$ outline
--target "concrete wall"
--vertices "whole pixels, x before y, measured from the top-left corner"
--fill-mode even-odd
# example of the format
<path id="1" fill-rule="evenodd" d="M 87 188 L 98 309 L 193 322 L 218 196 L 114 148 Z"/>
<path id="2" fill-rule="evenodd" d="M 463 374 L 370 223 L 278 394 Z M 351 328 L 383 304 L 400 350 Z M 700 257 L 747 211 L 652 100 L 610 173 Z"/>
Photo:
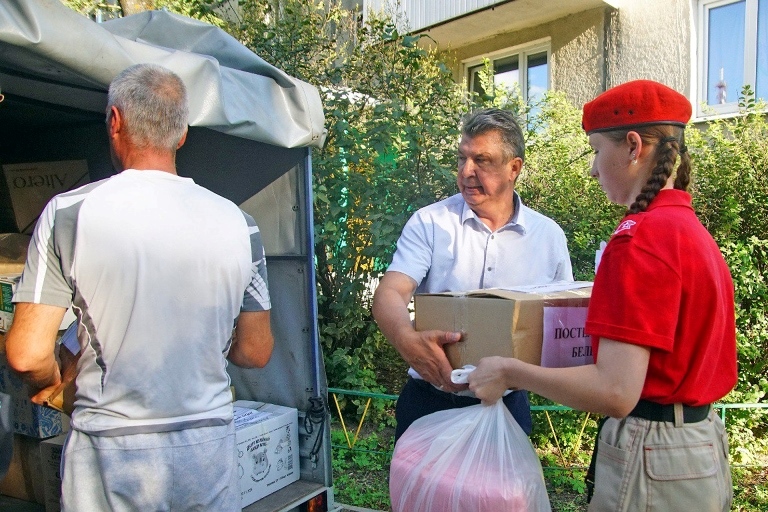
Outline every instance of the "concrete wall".
<path id="1" fill-rule="evenodd" d="M 609 16 L 608 24 L 611 35 L 608 41 L 606 85 L 610 87 L 630 80 L 642 78 L 656 80 L 688 95 L 691 87 L 691 78 L 693 73 L 690 42 L 693 35 L 691 4 L 690 0 L 622 0 L 618 3 L 618 9 Z"/>
<path id="2" fill-rule="evenodd" d="M 609 8 L 593 10 L 570 16 L 553 22 L 552 31 L 551 83 L 554 90 L 564 91 L 572 102 L 579 106 L 592 99 L 605 89 L 605 28 L 604 24 Z"/>
<path id="3" fill-rule="evenodd" d="M 629 80 L 641 78 L 657 80 L 689 96 L 691 84 L 691 6 L 689 0 L 616 0 L 619 9 L 608 7 L 589 10 L 537 26 L 509 33 L 502 33 L 474 44 L 453 48 L 451 52 L 456 60 L 453 69 L 456 80 L 463 79 L 462 60 L 520 45 L 544 38 L 551 38 L 551 85 L 553 89 L 564 91 L 572 102 L 579 106 L 606 89 Z"/>

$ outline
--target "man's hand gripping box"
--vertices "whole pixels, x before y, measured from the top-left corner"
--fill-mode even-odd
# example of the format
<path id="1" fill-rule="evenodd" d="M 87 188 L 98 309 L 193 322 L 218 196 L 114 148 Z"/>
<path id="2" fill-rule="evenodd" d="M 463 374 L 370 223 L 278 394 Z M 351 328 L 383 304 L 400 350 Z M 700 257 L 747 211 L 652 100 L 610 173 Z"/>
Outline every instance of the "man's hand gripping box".
<path id="1" fill-rule="evenodd" d="M 459 331 L 463 333 L 462 341 L 445 347 L 448 358 L 454 369 L 469 364 L 476 365 L 481 358 L 489 356 L 513 357 L 534 364 L 549 367 L 566 367 L 591 364 L 593 360 L 590 339 L 584 332 L 586 313 L 591 293 L 591 282 L 562 282 L 548 285 L 520 287 L 513 289 L 486 289 L 460 293 L 449 292 L 432 294 L 419 294 L 414 297 L 416 330 Z"/>

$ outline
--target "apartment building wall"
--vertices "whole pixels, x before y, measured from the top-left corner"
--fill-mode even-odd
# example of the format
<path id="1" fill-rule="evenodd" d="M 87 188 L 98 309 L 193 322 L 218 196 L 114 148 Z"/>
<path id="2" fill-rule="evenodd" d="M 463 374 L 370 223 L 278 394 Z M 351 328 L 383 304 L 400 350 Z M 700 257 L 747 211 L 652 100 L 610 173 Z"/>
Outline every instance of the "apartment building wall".
<path id="1" fill-rule="evenodd" d="M 550 40 L 550 85 L 552 89 L 564 91 L 574 104 L 581 105 L 605 89 L 629 80 L 643 78 L 660 81 L 689 96 L 691 85 L 692 61 L 690 41 L 692 34 L 690 0 L 616 0 L 617 9 L 608 6 L 588 10 L 539 25 L 509 32 L 502 31 L 496 35 L 478 42 L 446 49 L 455 57 L 453 68 L 455 79 L 464 80 L 465 60 L 546 39 Z M 460 21 L 454 30 L 461 30 Z"/>

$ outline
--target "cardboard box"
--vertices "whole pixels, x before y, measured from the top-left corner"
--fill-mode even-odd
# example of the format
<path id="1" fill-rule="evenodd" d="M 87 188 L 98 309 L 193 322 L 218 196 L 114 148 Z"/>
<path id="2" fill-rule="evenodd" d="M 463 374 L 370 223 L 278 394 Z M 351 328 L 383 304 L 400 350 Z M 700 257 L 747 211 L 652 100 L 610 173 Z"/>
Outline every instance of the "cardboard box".
<path id="1" fill-rule="evenodd" d="M 35 438 L 48 438 L 69 431 L 69 417 L 59 411 L 33 403 L 30 398 L 30 389 L 8 365 L 4 353 L 4 336 L 2 336 L 2 353 L 0 353 L 0 391 L 4 392 L 11 396 L 11 402 L 13 410 L 13 428 L 15 433 Z"/>
<path id="2" fill-rule="evenodd" d="M 12 301 L 14 291 L 19 281 L 21 274 L 8 274 L 4 275 L 0 275 L 0 332 L 5 332 L 9 329 L 13 319 L 14 309 L 14 305 Z"/>
<path id="3" fill-rule="evenodd" d="M 43 494 L 45 509 L 46 512 L 60 512 L 61 484 L 61 476 L 60 469 L 63 446 L 68 434 L 62 434 L 55 437 L 44 440 L 40 443 L 40 453 L 41 469 L 40 478 L 43 484 Z"/>
<path id="4" fill-rule="evenodd" d="M 0 275 L 11 274 L 20 274 L 24 268 L 28 247 L 31 240 L 31 236 L 23 234 L 13 233 L 0 233 Z"/>
<path id="5" fill-rule="evenodd" d="M 15 307 L 12 301 L 13 296 L 20 279 L 21 273 L 0 275 L 0 332 L 7 332 L 12 324 Z M 71 307 L 66 311 L 59 328 L 60 330 L 64 330 L 77 319 Z"/>
<path id="6" fill-rule="evenodd" d="M 14 438 L 12 459 L 6 475 L 0 482 L 0 494 L 26 501 L 38 503 L 42 505 L 44 501 L 44 487 L 40 475 L 41 471 L 40 448 L 41 440 L 15 434 Z"/>
<path id="7" fill-rule="evenodd" d="M 4 229 L 29 234 L 33 231 L 38 218 L 48 201 L 55 195 L 75 188 L 89 182 L 89 174 L 86 160 L 70 160 L 66 161 L 7 164 L 2 166 L 4 177 L 4 196 L 2 203 L 4 207 L 0 209 L 0 224 Z"/>
<path id="8" fill-rule="evenodd" d="M 296 409 L 261 402 L 237 401 L 234 404 L 235 409 L 236 446 L 241 496 L 241 506 L 245 507 L 299 479 L 298 414 Z"/>
<path id="9" fill-rule="evenodd" d="M 414 297 L 415 326 L 418 331 L 430 330 L 459 331 L 464 332 L 462 341 L 446 346 L 446 353 L 453 368 L 460 368 L 468 364 L 475 365 L 481 358 L 494 355 L 517 358 L 533 364 L 552 367 L 578 366 L 593 363 L 590 338 L 583 332 L 591 289 L 590 282 L 572 282 L 512 289 L 488 289 L 459 293 L 419 294 Z"/>

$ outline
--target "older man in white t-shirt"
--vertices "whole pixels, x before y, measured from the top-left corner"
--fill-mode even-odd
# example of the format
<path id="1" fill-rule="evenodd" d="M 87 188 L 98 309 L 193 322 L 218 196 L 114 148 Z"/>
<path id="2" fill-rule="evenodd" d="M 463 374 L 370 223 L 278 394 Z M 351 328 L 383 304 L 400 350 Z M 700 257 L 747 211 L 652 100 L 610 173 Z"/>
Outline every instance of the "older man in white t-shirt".
<path id="1" fill-rule="evenodd" d="M 485 109 L 470 114 L 464 119 L 458 153 L 458 171 L 457 182 L 460 193 L 421 209 L 414 214 L 403 229 L 392 262 L 374 294 L 373 314 L 383 334 L 411 367 L 408 380 L 399 397 L 396 410 L 396 440 L 418 418 L 436 411 L 468 406 L 481 402 L 463 391 L 467 387 L 454 385 L 450 379 L 451 368 L 442 345 L 459 341 L 461 332 L 415 331 L 407 308 L 414 294 L 538 284 L 573 279 L 566 239 L 562 229 L 552 220 L 524 206 L 513 186 L 523 167 L 524 143 L 521 129 L 510 112 L 497 109 Z M 517 391 L 505 396 L 505 403 L 523 429 L 530 434 L 532 424 L 526 391 Z"/>
<path id="2" fill-rule="evenodd" d="M 107 130 L 117 175 L 56 196 L 46 207 L 36 228 L 22 278 L 14 296 L 16 315 L 6 341 L 7 362 L 33 387 L 43 389 L 31 399 L 38 403 L 61 385 L 61 372 L 54 355 L 56 333 L 66 310 L 71 304 L 77 315 L 80 356 L 71 426 L 62 457 L 62 511 L 240 510 L 232 399 L 226 360 L 244 367 L 263 367 L 269 360 L 274 342 L 270 327 L 270 304 L 264 250 L 256 223 L 237 206 L 176 173 L 175 156 L 186 138 L 188 114 L 186 89 L 179 76 L 156 64 L 139 64 L 125 69 L 111 84 L 108 95 Z"/>

